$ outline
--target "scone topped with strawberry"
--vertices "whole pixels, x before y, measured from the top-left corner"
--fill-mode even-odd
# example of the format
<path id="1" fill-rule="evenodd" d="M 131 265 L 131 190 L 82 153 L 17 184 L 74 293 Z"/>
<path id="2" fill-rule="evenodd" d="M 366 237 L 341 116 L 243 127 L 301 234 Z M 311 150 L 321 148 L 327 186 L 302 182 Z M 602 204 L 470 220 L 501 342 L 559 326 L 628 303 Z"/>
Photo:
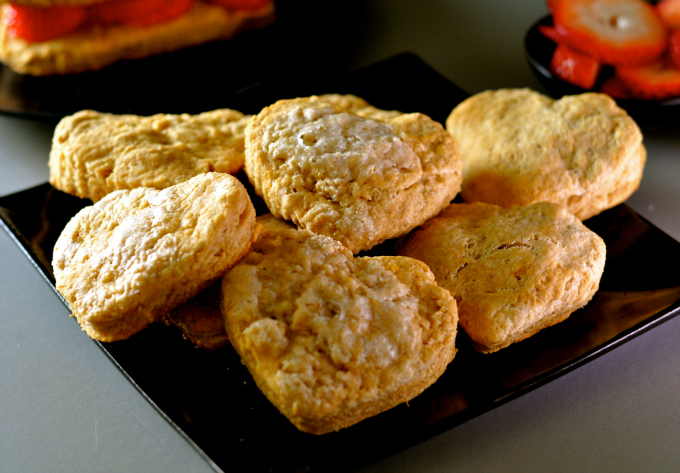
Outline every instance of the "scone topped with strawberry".
<path id="1" fill-rule="evenodd" d="M 11 0 L 8 4 L 3 0 L 0 10 L 0 61 L 19 73 L 40 76 L 77 73 L 97 70 L 121 60 L 138 59 L 216 40 L 228 39 L 241 32 L 266 25 L 273 21 L 275 8 L 273 0 Z"/>

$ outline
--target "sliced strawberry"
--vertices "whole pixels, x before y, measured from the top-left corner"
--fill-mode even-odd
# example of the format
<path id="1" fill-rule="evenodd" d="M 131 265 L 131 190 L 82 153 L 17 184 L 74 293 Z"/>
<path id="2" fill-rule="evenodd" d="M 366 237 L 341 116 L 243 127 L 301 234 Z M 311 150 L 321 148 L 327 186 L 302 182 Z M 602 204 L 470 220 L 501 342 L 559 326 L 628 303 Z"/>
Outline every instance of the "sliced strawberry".
<path id="1" fill-rule="evenodd" d="M 271 3 L 272 0 L 209 0 L 213 3 L 222 7 L 229 10 L 234 10 L 253 11 L 258 10 L 262 8 Z"/>
<path id="2" fill-rule="evenodd" d="M 608 95 L 613 98 L 618 99 L 625 99 L 630 98 L 630 92 L 623 82 L 618 76 L 614 75 L 605 81 L 600 88 L 600 92 Z"/>
<path id="3" fill-rule="evenodd" d="M 676 68 L 680 69 L 680 28 L 672 32 L 669 39 L 669 55 L 671 60 Z"/>
<path id="4" fill-rule="evenodd" d="M 86 18 L 86 8 L 73 6 L 59 6 L 44 8 L 10 4 L 4 4 L 3 13 L 7 28 L 7 32 L 9 36 L 21 38 L 29 42 L 42 42 L 62 36 L 75 30 Z"/>
<path id="5" fill-rule="evenodd" d="M 589 55 L 606 64 L 631 66 L 651 63 L 661 55 L 666 47 L 666 31 L 664 26 L 653 7 L 642 0 L 548 0 L 548 5 L 552 12 L 556 31 L 564 43 L 576 50 Z"/>
<path id="6" fill-rule="evenodd" d="M 661 100 L 673 97 L 680 96 L 680 70 L 670 65 L 670 61 L 665 61 L 661 60 L 652 64 L 635 68 L 629 67 L 620 67 L 616 69 L 616 73 L 624 84 L 630 90 L 632 98 L 648 100 Z"/>
<path id="7" fill-rule="evenodd" d="M 656 5 L 656 9 L 663 23 L 670 29 L 680 28 L 680 0 L 663 0 Z"/>
<path id="8" fill-rule="evenodd" d="M 538 30 L 545 36 L 549 39 L 556 43 L 558 43 L 560 38 L 554 26 L 544 25 L 539 25 Z"/>
<path id="9" fill-rule="evenodd" d="M 599 62 L 587 56 L 573 50 L 567 46 L 559 44 L 556 48 L 551 61 L 551 70 L 561 79 L 585 89 L 591 89 L 594 85 L 597 79 L 601 66 Z"/>
<path id="10" fill-rule="evenodd" d="M 94 22 L 106 24 L 126 24 L 141 27 L 149 26 L 154 24 L 167 22 L 179 17 L 186 13 L 192 8 L 194 0 L 118 0 L 116 1 L 96 4 L 91 7 L 91 14 Z"/>

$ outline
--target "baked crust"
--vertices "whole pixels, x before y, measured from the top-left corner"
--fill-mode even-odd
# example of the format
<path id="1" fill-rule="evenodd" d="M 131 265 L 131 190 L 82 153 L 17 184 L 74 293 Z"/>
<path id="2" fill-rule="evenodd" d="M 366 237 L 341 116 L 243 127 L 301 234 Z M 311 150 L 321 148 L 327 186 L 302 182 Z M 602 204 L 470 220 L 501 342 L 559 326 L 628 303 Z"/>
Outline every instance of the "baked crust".
<path id="1" fill-rule="evenodd" d="M 54 187 L 67 193 L 96 201 L 116 190 L 150 187 L 161 189 L 183 182 L 197 175 L 208 172 L 235 173 L 242 168 L 244 160 L 244 132 L 248 117 L 237 111 L 226 109 L 222 109 L 195 115 L 175 115 L 159 114 L 148 117 L 132 115 L 114 115 L 88 110 L 78 112 L 61 120 L 55 129 L 49 158 L 50 182 Z"/>
<path id="2" fill-rule="evenodd" d="M 634 120 L 609 97 L 603 94 L 591 93 L 565 97 L 556 101 L 528 89 L 503 89 L 483 92 L 464 101 L 453 110 L 446 122 L 447 129 L 458 141 L 464 164 L 461 195 L 466 202 L 480 201 L 508 207 L 548 201 L 563 205 L 572 213 L 584 220 L 626 200 L 639 186 L 646 158 L 641 132 Z"/>
<path id="3" fill-rule="evenodd" d="M 76 73 L 98 70 L 117 61 L 138 59 L 212 41 L 228 39 L 246 30 L 265 26 L 273 21 L 275 11 L 273 2 L 257 11 L 230 11 L 221 7 L 197 1 L 190 12 L 172 21 L 141 28 L 126 25 L 102 27 L 96 25 L 86 30 L 78 31 L 66 36 L 39 43 L 29 43 L 21 39 L 9 36 L 4 18 L 0 22 L 0 60 L 19 73 L 39 76 Z"/>
<path id="4" fill-rule="evenodd" d="M 407 232 L 437 213 L 455 197 L 460 188 L 462 164 L 454 140 L 440 124 L 419 113 L 406 114 L 379 110 L 352 96 L 319 96 L 279 101 L 264 109 L 250 120 L 246 129 L 246 150 L 245 171 L 254 187 L 274 215 L 292 221 L 299 227 L 334 238 L 356 253 Z"/>
<path id="5" fill-rule="evenodd" d="M 528 337 L 567 318 L 572 312 L 586 305 L 598 289 L 605 263 L 606 249 L 602 239 L 583 225 L 578 219 L 556 204 L 542 203 L 508 209 L 485 203 L 453 204 L 402 241 L 398 254 L 419 259 L 427 264 L 434 274 L 438 283 L 450 291 L 457 301 L 461 326 L 470 337 L 476 349 L 485 353 L 491 353 Z"/>
<path id="6" fill-rule="evenodd" d="M 268 214 L 257 219 L 264 225 L 264 231 L 243 259 L 226 274 L 223 280 L 222 308 L 230 340 L 261 390 L 279 410 L 300 430 L 316 434 L 338 430 L 389 409 L 418 395 L 441 375 L 454 356 L 457 321 L 456 304 L 450 294 L 435 283 L 433 275 L 422 262 L 402 257 L 353 257 L 352 253 L 335 240 L 303 230 Z"/>
<path id="7" fill-rule="evenodd" d="M 244 187 L 236 178 L 226 174 L 208 173 L 164 190 L 145 188 L 113 192 L 94 205 L 84 208 L 67 224 L 57 241 L 54 249 L 53 266 L 57 289 L 65 299 L 82 328 L 90 337 L 106 342 L 125 339 L 166 315 L 172 308 L 188 300 L 224 274 L 249 248 L 255 234 L 255 211 Z"/>
<path id="8" fill-rule="evenodd" d="M 224 321 L 220 308 L 221 286 L 221 278 L 186 302 L 172 309 L 162 320 L 168 325 L 174 325 L 180 329 L 184 337 L 200 348 L 208 350 L 216 350 L 224 347 L 229 344 Z"/>

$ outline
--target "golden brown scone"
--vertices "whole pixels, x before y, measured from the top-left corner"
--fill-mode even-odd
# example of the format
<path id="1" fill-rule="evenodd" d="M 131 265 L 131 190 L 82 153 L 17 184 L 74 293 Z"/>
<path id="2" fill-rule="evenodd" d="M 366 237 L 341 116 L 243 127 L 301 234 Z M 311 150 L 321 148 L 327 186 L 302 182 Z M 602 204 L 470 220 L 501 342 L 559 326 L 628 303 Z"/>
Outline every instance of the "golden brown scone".
<path id="1" fill-rule="evenodd" d="M 332 105 L 338 107 L 343 111 L 355 114 L 363 118 L 368 118 L 376 120 L 387 121 L 398 117 L 404 113 L 393 110 L 385 110 L 379 109 L 371 105 L 365 100 L 357 96 L 349 94 L 325 94 L 317 96 L 322 100 L 328 102 Z"/>
<path id="2" fill-rule="evenodd" d="M 183 182 L 199 174 L 210 172 L 235 173 L 242 168 L 244 159 L 244 132 L 248 117 L 235 110 L 222 109 L 195 115 L 175 115 L 159 114 L 148 117 L 106 114 L 88 110 L 78 112 L 61 120 L 55 129 L 49 161 L 50 173 L 50 183 L 56 188 L 73 195 L 98 201 L 109 193 L 117 190 L 150 187 L 161 189 Z"/>
<path id="3" fill-rule="evenodd" d="M 82 328 L 90 337 L 107 342 L 124 339 L 164 316 L 174 307 L 188 300 L 225 273 L 248 249 L 255 235 L 255 211 L 244 187 L 237 179 L 227 174 L 207 173 L 180 184 L 161 190 L 142 188 L 114 192 L 94 205 L 84 208 L 67 224 L 56 243 L 52 262 L 57 289 L 65 299 Z"/>
<path id="4" fill-rule="evenodd" d="M 454 356 L 457 315 L 455 302 L 449 293 L 435 283 L 433 275 L 425 265 L 413 259 L 393 256 L 354 258 L 351 252 L 332 238 L 297 229 L 291 224 L 268 215 L 257 219 L 266 228 L 246 256 L 226 274 L 223 280 L 222 308 L 230 340 L 261 390 L 279 410 L 300 430 L 316 434 L 339 430 L 393 407 L 418 395 L 441 375 Z"/>
<path id="5" fill-rule="evenodd" d="M 224 320 L 220 307 L 221 285 L 221 278 L 186 302 L 174 308 L 162 319 L 166 324 L 178 326 L 186 338 L 200 348 L 211 350 L 219 349 L 229 344 L 228 337 L 225 328 Z"/>
<path id="6" fill-rule="evenodd" d="M 556 204 L 542 203 L 508 209 L 485 203 L 453 204 L 404 239 L 398 253 L 421 260 L 429 266 L 440 285 L 448 289 L 457 301 L 461 326 L 469 336 L 478 351 L 490 353 L 531 336 L 542 329 L 562 321 L 574 311 L 586 305 L 598 289 L 605 262 L 606 248 L 601 238 L 582 224 L 578 219 Z"/>
<path id="7" fill-rule="evenodd" d="M 439 124 L 423 114 L 379 111 L 355 97 L 331 96 L 282 100 L 266 108 L 250 120 L 246 129 L 246 151 L 245 170 L 257 193 L 262 197 L 273 214 L 294 222 L 297 226 L 338 240 L 355 253 L 407 232 L 437 213 L 455 197 L 460 187 L 462 165 L 454 139 Z"/>
<path id="8" fill-rule="evenodd" d="M 197 1 L 190 12 L 174 20 L 145 27 L 136 27 L 128 25 L 98 26 L 79 30 L 66 36 L 38 43 L 29 43 L 22 39 L 10 36 L 4 18 L 0 23 L 0 60 L 19 73 L 39 76 L 77 73 L 97 70 L 118 61 L 142 58 L 212 41 L 228 39 L 241 32 L 270 24 L 274 18 L 274 6 L 273 1 L 258 11 L 230 11 L 219 6 Z"/>
<path id="9" fill-rule="evenodd" d="M 594 93 L 563 97 L 556 101 L 528 89 L 503 89 L 477 94 L 458 105 L 447 119 L 446 126 L 458 142 L 463 160 L 463 181 L 461 195 L 466 202 L 480 201 L 507 207 L 549 201 L 562 205 L 582 220 L 593 216 L 626 200 L 637 188 L 641 179 L 646 157 L 641 132 L 634 120 L 607 95 Z"/>

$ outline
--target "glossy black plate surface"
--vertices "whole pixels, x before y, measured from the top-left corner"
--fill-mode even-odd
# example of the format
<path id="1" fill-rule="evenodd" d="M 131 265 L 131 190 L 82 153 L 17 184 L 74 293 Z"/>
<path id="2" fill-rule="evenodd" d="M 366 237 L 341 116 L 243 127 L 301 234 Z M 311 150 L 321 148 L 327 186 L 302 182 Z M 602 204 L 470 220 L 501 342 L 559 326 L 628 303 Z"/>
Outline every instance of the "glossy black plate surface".
<path id="1" fill-rule="evenodd" d="M 95 72 L 58 76 L 36 77 L 18 74 L 0 63 L 0 113 L 35 119 L 54 121 L 83 109 L 91 109 L 103 112 L 148 115 L 156 113 L 193 113 L 225 107 L 239 91 L 271 78 L 304 73 L 322 74 L 330 70 L 346 70 L 345 63 L 362 43 L 364 0 L 346 0 L 340 8 L 336 2 L 315 2 L 311 0 L 276 0 L 276 21 L 269 26 L 238 35 L 230 40 L 211 43 L 134 61 L 122 61 Z M 347 23 L 353 24 L 352 35 L 345 34 Z M 310 41 L 310 38 L 325 38 L 321 41 Z"/>
<path id="2" fill-rule="evenodd" d="M 525 37 L 524 50 L 529 64 L 541 83 L 553 97 L 559 98 L 565 95 L 572 95 L 587 92 L 587 90 L 569 83 L 554 75 L 550 68 L 551 58 L 556 47 L 555 43 L 540 32 L 538 28 L 542 25 L 553 25 L 552 16 L 547 16 L 538 21 L 530 28 Z M 628 99 L 617 99 L 618 105 L 625 109 L 641 126 L 661 127 L 676 126 L 680 125 L 680 97 L 661 101 L 651 101 Z M 593 89 L 595 91 L 599 90 L 603 82 L 613 74 L 613 68 L 605 66 L 602 71 Z"/>
<path id="3" fill-rule="evenodd" d="M 417 399 L 337 433 L 315 436 L 297 431 L 261 394 L 232 348 L 210 353 L 194 348 L 173 328 L 157 324 L 124 341 L 99 345 L 159 411 L 202 452 L 215 468 L 231 472 L 307 472 L 350 471 L 413 445 L 499 405 L 569 371 L 637 335 L 680 313 L 680 244 L 649 223 L 623 204 L 586 222 L 607 242 L 608 256 L 600 291 L 587 307 L 574 313 L 567 321 L 543 331 L 529 339 L 489 356 L 476 353 L 462 334 L 458 338 L 458 354 L 443 376 Z M 262 85 L 241 94 L 233 105 L 251 113 L 281 97 L 331 92 L 356 93 L 382 108 L 424 112 L 439 121 L 444 121 L 454 106 L 468 95 L 408 53 L 330 81 L 314 78 L 313 83 L 273 88 Z M 51 285 L 54 281 L 50 267 L 52 247 L 65 223 L 86 203 L 45 185 L 0 198 L 0 215 L 5 228 Z M 390 252 L 389 242 L 374 252 Z M 260 212 L 266 211 L 259 201 Z"/>

